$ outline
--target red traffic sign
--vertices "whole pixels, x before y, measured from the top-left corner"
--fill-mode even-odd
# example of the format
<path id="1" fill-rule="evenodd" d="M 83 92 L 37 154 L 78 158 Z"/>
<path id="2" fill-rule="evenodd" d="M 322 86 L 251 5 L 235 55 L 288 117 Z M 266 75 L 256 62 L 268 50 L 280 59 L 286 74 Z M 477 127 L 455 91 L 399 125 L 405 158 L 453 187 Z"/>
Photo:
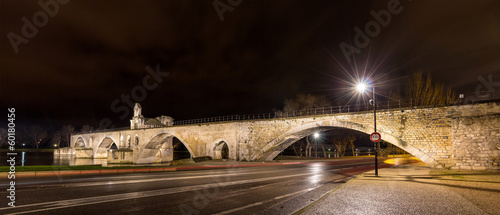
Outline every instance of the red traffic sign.
<path id="1" fill-rule="evenodd" d="M 370 136 L 370 140 L 373 142 L 379 142 L 381 138 L 381 137 L 380 133 L 376 132 L 373 132 Z"/>

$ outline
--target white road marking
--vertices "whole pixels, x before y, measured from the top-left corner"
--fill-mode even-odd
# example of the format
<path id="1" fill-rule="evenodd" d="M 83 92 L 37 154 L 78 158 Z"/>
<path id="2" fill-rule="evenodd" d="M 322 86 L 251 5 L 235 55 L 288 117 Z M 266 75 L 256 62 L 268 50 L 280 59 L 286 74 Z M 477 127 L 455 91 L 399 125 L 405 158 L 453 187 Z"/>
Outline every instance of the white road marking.
<path id="1" fill-rule="evenodd" d="M 310 188 L 302 190 L 292 193 L 286 194 L 281 196 L 275 197 L 271 199 L 259 202 L 258 202 L 241 207 L 217 213 L 216 214 L 216 215 L 220 215 L 229 214 L 248 208 L 260 205 L 273 201 L 283 198 L 295 195 L 313 190 L 320 186 L 318 186 L 316 187 Z"/>
<path id="2" fill-rule="evenodd" d="M 13 214 L 22 214 L 38 212 L 58 209 L 102 203 L 126 200 L 131 199 L 141 198 L 171 194 L 203 189 L 217 187 L 236 185 L 242 184 L 259 182 L 279 179 L 292 177 L 296 177 L 310 175 L 316 173 L 301 173 L 303 174 L 298 174 L 282 176 L 277 176 L 273 177 L 252 179 L 230 182 L 216 183 L 196 185 L 165 189 L 149 191 L 135 192 L 119 194 L 100 196 L 91 197 L 67 200 L 54 201 L 50 202 L 38 203 L 26 205 L 17 206 L 14 208 L 8 207 L 0 208 L 0 210 L 14 209 L 26 207 L 32 207 L 37 206 L 38 208 L 43 207 L 43 208 L 34 210 L 10 213 Z"/>
<path id="3" fill-rule="evenodd" d="M 216 214 L 216 215 L 220 215 L 229 214 L 245 209 L 260 205 L 270 202 L 280 199 L 299 194 L 313 190 L 321 186 L 322 185 L 306 189 L 292 193 L 283 195 L 281 196 L 275 197 L 271 199 L 247 205 L 242 207 L 236 208 L 229 210 L 217 213 Z M 338 182 L 350 179 L 351 177 L 344 177 L 333 181 L 334 183 L 338 183 Z M 324 194 L 317 199 L 319 199 L 325 195 L 328 193 L 326 193 Z"/>
<path id="4" fill-rule="evenodd" d="M 71 183 L 67 184 L 69 188 L 74 187 L 78 187 L 99 186 L 116 185 L 134 183 L 158 182 L 161 181 L 184 180 L 188 179 L 209 178 L 225 177 L 238 175 L 257 174 L 274 173 L 280 171 L 290 171 L 289 169 L 287 170 L 281 170 L 265 171 L 253 172 L 235 173 L 225 174 L 211 175 L 189 176 L 178 177 L 168 178 L 144 179 L 129 180 L 115 181 L 105 181 L 93 182 Z M 22 190 L 18 192 L 22 192 L 31 191 L 33 190 Z M 55 184 L 46 184 L 49 185 L 57 185 Z"/>

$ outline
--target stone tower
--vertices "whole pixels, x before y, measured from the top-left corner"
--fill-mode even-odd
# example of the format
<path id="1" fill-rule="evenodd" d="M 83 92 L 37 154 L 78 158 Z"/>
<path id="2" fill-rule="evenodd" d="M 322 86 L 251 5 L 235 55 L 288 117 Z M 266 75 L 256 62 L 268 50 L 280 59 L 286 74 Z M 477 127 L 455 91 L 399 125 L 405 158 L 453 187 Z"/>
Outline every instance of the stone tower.
<path id="1" fill-rule="evenodd" d="M 140 104 L 139 103 L 135 103 L 134 110 L 134 114 L 133 118 L 130 121 L 130 129 L 138 129 L 143 127 L 145 120 L 144 116 L 140 113 L 142 113 L 142 108 Z"/>

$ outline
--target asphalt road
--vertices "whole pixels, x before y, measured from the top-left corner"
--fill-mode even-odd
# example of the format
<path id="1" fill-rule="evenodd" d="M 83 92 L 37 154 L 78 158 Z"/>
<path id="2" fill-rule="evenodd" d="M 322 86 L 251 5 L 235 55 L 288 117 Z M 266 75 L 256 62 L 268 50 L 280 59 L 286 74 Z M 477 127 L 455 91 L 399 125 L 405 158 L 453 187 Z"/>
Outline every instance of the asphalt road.
<path id="1" fill-rule="evenodd" d="M 0 214 L 155 214 L 290 214 L 310 204 L 332 189 L 341 185 L 346 180 L 360 173 L 373 169 L 373 158 L 369 159 L 336 160 L 325 162 L 315 162 L 291 165 L 211 169 L 169 172 L 147 173 L 136 173 L 113 175 L 75 176 L 61 176 L 48 178 L 28 178 L 16 180 L 16 208 L 7 206 L 6 191 L 7 184 L 2 181 L 0 193 L 2 197 Z"/>

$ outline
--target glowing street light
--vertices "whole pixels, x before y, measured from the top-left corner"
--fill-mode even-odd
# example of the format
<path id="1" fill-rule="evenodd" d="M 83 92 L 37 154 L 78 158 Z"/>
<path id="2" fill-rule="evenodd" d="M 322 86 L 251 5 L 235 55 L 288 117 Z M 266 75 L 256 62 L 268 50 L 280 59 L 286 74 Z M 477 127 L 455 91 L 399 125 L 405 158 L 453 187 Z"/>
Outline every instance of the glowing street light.
<path id="1" fill-rule="evenodd" d="M 314 133 L 314 137 L 316 140 L 319 136 L 319 133 L 317 132 Z"/>
<path id="2" fill-rule="evenodd" d="M 366 91 L 366 85 L 363 83 L 359 83 L 358 85 L 357 83 L 356 89 L 358 92 L 363 93 Z"/>
<path id="3" fill-rule="evenodd" d="M 372 100 L 369 102 L 373 105 L 374 121 L 374 132 L 377 132 L 376 127 L 376 104 L 375 89 L 375 85 L 373 81 L 372 83 Z M 376 142 L 374 142 L 375 152 L 375 176 L 379 177 L 378 176 L 378 147 Z M 361 81 L 356 85 L 356 89 L 359 93 L 363 93 L 366 91 L 367 87 L 365 83 Z"/>

